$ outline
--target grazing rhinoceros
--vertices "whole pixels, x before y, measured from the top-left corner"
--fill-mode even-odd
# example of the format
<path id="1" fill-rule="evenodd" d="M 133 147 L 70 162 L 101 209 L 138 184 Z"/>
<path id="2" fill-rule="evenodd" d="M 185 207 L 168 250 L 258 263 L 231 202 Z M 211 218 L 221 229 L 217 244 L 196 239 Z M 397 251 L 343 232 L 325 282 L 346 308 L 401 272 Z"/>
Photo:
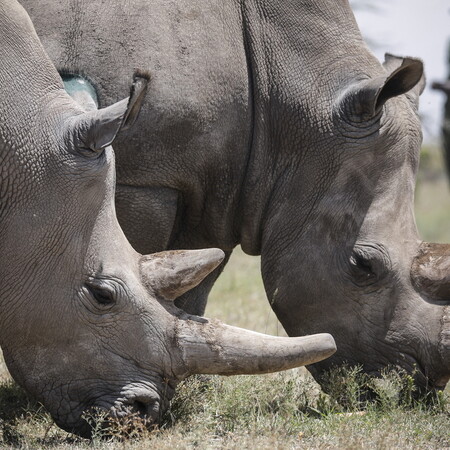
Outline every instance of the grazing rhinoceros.
<path id="1" fill-rule="evenodd" d="M 416 228 L 412 203 L 422 134 L 416 107 L 424 83 L 422 62 L 388 55 L 382 66 L 364 44 L 347 0 L 193 0 L 77 1 L 23 0 L 57 69 L 68 75 L 84 75 L 95 88 L 101 106 L 117 100 L 126 87 L 129 66 L 143 67 L 154 72 L 153 89 L 135 128 L 115 142 L 118 165 L 117 211 L 129 241 L 142 253 L 174 248 L 221 247 L 228 256 L 238 243 L 247 254 L 262 256 L 262 273 L 269 301 L 289 336 L 329 330 L 336 339 L 338 350 L 333 357 L 311 368 L 315 377 L 332 364 L 361 363 L 367 372 L 375 373 L 388 364 L 416 371 L 419 384 L 444 387 L 450 374 L 450 246 L 422 243 Z M 218 272 L 199 291 L 185 297 L 183 305 L 189 312 L 203 313 L 207 291 Z"/>
<path id="2" fill-rule="evenodd" d="M 26 13 L 15 0 L 0 0 L 0 342 L 8 368 L 15 379 L 44 404 L 61 428 L 89 436 L 89 427 L 82 417 L 83 410 L 99 407 L 120 418 L 132 411 L 150 423 L 157 419 L 171 397 L 177 381 L 195 373 L 263 373 L 311 363 L 334 352 L 334 342 L 329 334 L 300 338 L 278 338 L 251 332 L 187 314 L 173 305 L 173 300 L 197 284 L 222 261 L 223 253 L 217 249 L 166 252 L 143 257 L 133 250 L 118 225 L 114 208 L 114 156 L 110 144 L 121 127 L 130 125 L 135 119 L 144 95 L 147 81 L 143 75 L 136 75 L 130 98 L 101 110 L 85 111 L 66 94 L 60 77 L 42 48 Z"/>

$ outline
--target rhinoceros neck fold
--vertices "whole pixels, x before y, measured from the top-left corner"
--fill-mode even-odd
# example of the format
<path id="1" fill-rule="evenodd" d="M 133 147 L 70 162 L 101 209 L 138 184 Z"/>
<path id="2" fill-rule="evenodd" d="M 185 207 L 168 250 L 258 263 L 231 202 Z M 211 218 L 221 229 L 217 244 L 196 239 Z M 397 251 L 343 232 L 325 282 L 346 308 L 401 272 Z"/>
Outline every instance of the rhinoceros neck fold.
<path id="1" fill-rule="evenodd" d="M 0 48 L 0 58 L 2 66 L 2 77 L 8 77 L 0 82 L 0 92 L 3 104 L 7 104 L 8 97 L 14 98 L 15 102 L 11 102 L 11 106 L 17 105 L 20 100 L 20 96 L 26 97 L 25 105 L 28 105 L 32 97 L 29 92 L 38 90 L 45 92 L 61 87 L 60 80 L 56 71 L 41 45 L 38 39 L 33 26 L 28 17 L 21 14 L 22 7 L 11 2 L 3 2 L 0 6 L 0 40 L 2 44 Z M 11 14 L 22 17 L 14 22 L 10 20 Z M 7 89 L 3 92 L 2 86 Z M 4 120 L 5 115 L 1 114 Z"/>
<path id="2" fill-rule="evenodd" d="M 0 161 L 0 221 L 3 221 L 19 197 L 23 197 L 35 179 L 35 175 L 44 165 L 42 161 L 36 161 L 41 150 L 41 157 L 44 149 L 36 146 L 36 136 L 41 136 L 48 122 L 47 111 L 56 91 L 61 87 L 58 75 L 39 42 L 31 22 L 18 3 L 10 1 L 0 2 Z"/>
<path id="3" fill-rule="evenodd" d="M 282 0 L 278 2 L 262 1 L 245 1 L 242 10 L 253 99 L 253 131 L 250 155 L 243 192 L 242 208 L 244 218 L 241 225 L 241 245 L 247 253 L 255 255 L 260 253 L 266 218 L 273 214 L 272 205 L 280 203 L 289 193 L 284 190 L 286 184 L 301 183 L 305 202 L 303 215 L 307 216 L 311 207 L 309 199 L 314 198 L 317 184 L 322 192 L 325 188 L 322 180 L 331 180 L 330 174 L 312 179 L 313 165 L 318 165 L 325 169 L 324 159 L 331 166 L 338 151 L 330 154 L 330 138 L 333 134 L 332 110 L 335 99 L 346 87 L 360 77 L 382 72 L 381 64 L 367 50 L 348 4 L 339 6 L 336 2 L 324 1 L 295 2 L 291 0 Z"/>

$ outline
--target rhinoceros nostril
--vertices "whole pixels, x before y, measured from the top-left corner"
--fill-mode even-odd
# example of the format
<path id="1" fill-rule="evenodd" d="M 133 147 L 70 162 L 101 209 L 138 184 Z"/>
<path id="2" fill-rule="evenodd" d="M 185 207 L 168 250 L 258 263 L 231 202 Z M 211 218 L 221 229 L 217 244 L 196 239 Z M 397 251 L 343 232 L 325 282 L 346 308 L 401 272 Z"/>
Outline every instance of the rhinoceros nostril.
<path id="1" fill-rule="evenodd" d="M 147 415 L 147 405 L 141 401 L 138 401 L 138 400 L 134 402 L 132 406 L 133 411 L 134 411 L 139 414 L 139 416 L 143 417 Z"/>
<path id="2" fill-rule="evenodd" d="M 138 397 L 140 398 L 135 398 L 131 405 L 132 413 L 136 414 L 143 419 L 149 422 L 153 422 L 158 419 L 159 413 L 159 402 L 154 398 L 150 398 L 144 397 L 145 398 Z"/>

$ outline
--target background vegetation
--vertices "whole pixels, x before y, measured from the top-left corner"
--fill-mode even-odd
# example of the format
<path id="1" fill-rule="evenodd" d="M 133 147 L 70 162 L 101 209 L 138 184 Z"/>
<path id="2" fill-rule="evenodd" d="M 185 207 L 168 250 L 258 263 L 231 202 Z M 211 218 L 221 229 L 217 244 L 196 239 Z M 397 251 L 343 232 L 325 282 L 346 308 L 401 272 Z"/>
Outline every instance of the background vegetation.
<path id="1" fill-rule="evenodd" d="M 366 379 L 357 369 L 339 370 L 330 376 L 330 395 L 325 395 L 304 368 L 277 374 L 254 377 L 193 377 L 180 386 L 176 397 L 160 428 L 152 431 L 125 431 L 128 436 L 107 440 L 101 430 L 97 430 L 92 441 L 79 439 L 57 428 L 43 408 L 28 397 L 10 378 L 0 357 L 0 447 L 43 448 L 157 448 L 162 449 L 185 448 L 258 448 L 262 449 L 311 448 L 403 448 L 450 448 L 450 389 L 432 399 L 415 401 L 410 377 L 388 372 L 378 381 Z M 228 323 L 279 336 L 285 334 L 266 301 L 259 270 L 259 259 L 248 257 L 238 249 L 213 290 L 207 311 L 207 316 L 220 318 Z M 439 149 L 434 147 L 424 148 L 416 198 L 417 223 L 424 239 L 437 242 L 450 242 L 450 193 Z M 361 392 L 370 388 L 378 393 L 378 401 L 361 402 Z M 118 434 L 126 430 L 114 428 L 110 432 Z"/>

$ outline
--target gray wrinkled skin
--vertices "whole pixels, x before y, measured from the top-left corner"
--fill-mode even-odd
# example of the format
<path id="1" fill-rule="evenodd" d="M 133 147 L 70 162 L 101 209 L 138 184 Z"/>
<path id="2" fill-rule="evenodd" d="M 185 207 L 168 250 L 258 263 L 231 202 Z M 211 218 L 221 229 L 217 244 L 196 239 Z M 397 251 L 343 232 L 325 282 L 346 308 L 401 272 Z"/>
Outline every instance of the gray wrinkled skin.
<path id="1" fill-rule="evenodd" d="M 171 357 L 165 352 L 166 328 L 170 329 L 173 319 L 157 301 L 149 302 L 149 295 L 139 281 L 139 258 L 126 241 L 117 223 L 112 202 L 114 191 L 114 155 L 110 147 L 92 157 L 81 156 L 75 147 L 71 122 L 84 114 L 65 92 L 58 74 L 40 46 L 29 21 L 16 2 L 4 0 L 0 4 L 0 52 L 2 64 L 0 74 L 0 165 L 1 169 L 0 220 L 0 309 L 0 341 L 8 367 L 14 378 L 46 405 L 58 423 L 68 430 L 80 428 L 82 434 L 88 433 L 79 422 L 82 411 L 92 406 L 117 407 L 117 413 L 137 399 L 155 410 L 170 397 L 173 386 L 162 381 L 162 374 L 173 375 Z M 85 284 L 89 280 L 102 280 L 114 301 L 108 305 L 97 302 Z M 131 267 L 120 268 L 116 262 L 124 259 Z M 158 315 L 161 321 L 155 329 L 153 315 Z M 146 332 L 147 326 L 155 330 L 151 337 Z M 135 333 L 126 332 L 132 322 Z"/>
<path id="2" fill-rule="evenodd" d="M 42 47 L 26 12 L 15 0 L 0 0 L 0 342 L 8 368 L 15 379 L 47 407 L 58 425 L 69 431 L 88 437 L 91 429 L 83 419 L 83 412 L 101 408 L 117 419 L 134 412 L 150 424 L 158 420 L 172 396 L 178 381 L 193 373 L 241 374 L 264 373 L 309 364 L 331 355 L 336 349 L 332 336 L 326 334 L 301 338 L 279 338 L 258 334 L 187 314 L 173 305 L 173 300 L 201 282 L 224 258 L 220 249 L 166 252 L 143 256 L 134 251 L 118 225 L 114 205 L 115 180 L 114 153 L 109 145 L 120 129 L 132 125 L 145 94 L 147 79 L 144 73 L 136 73 L 130 98 L 100 110 L 85 111 L 65 92 L 62 80 Z"/>
<path id="3" fill-rule="evenodd" d="M 419 384 L 443 387 L 450 376 L 450 341 L 449 296 L 441 294 L 449 284 L 447 273 L 422 283 L 422 266 L 415 264 L 420 256 L 430 274 L 436 258 L 428 258 L 415 226 L 413 199 L 421 136 L 417 111 L 418 95 L 423 88 L 422 65 L 418 60 L 388 57 L 383 67 L 367 49 L 346 0 L 307 0 L 147 1 L 74 1 L 24 0 L 48 52 L 60 71 L 86 75 L 96 88 L 101 106 L 117 100 L 126 83 L 128 67 L 139 66 L 152 71 L 155 85 L 135 128 L 117 141 L 118 185 L 116 200 L 119 219 L 131 243 L 140 251 L 218 246 L 229 255 L 238 243 L 250 255 L 262 254 L 263 277 L 269 301 L 289 335 L 326 331 L 335 335 L 339 351 L 325 362 L 310 368 L 316 376 L 332 364 L 358 363 L 373 374 L 390 364 L 417 371 Z M 203 313 L 208 291 L 219 271 L 215 272 L 198 290 L 179 303 L 190 312 Z M 443 247 L 433 253 L 445 259 Z M 429 289 L 432 283 L 443 289 Z"/>

